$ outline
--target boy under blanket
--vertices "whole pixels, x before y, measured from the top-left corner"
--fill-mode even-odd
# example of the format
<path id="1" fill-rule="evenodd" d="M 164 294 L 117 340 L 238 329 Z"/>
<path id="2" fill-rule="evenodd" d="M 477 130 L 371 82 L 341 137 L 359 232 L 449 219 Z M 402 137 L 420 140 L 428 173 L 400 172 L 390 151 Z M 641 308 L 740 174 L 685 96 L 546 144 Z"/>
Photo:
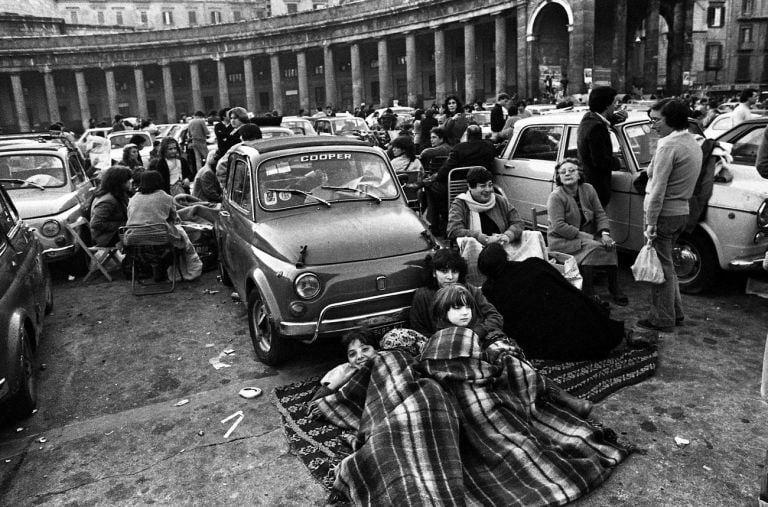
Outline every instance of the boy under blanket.
<path id="1" fill-rule="evenodd" d="M 488 505 L 560 505 L 573 501 L 601 484 L 631 451 L 631 446 L 618 443 L 614 431 L 584 420 L 549 398 L 543 377 L 527 362 L 513 355 L 482 350 L 476 335 L 468 328 L 445 328 L 431 337 L 418 360 L 400 350 L 382 351 L 362 368 L 339 391 L 313 402 L 324 416 L 338 426 L 355 431 L 354 452 L 338 464 L 334 488 L 359 505 L 477 504 Z"/>

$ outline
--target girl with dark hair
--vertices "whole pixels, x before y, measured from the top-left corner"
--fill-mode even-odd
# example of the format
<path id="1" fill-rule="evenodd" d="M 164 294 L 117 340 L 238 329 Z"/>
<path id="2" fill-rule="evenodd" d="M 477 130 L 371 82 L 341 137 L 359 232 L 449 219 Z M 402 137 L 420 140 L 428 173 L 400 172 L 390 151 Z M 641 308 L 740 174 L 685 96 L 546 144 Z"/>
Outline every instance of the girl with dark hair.
<path id="1" fill-rule="evenodd" d="M 130 194 L 132 190 L 132 171 L 126 167 L 117 165 L 106 170 L 102 176 L 101 184 L 94 194 L 90 210 L 90 230 L 92 240 L 95 246 L 108 247 L 116 245 L 119 240 L 118 231 L 120 227 L 126 224 L 127 218 L 127 210 Z"/>
<path id="2" fill-rule="evenodd" d="M 170 195 L 175 195 L 183 193 L 189 193 L 190 182 L 194 179 L 194 174 L 187 160 L 181 156 L 181 151 L 178 142 L 171 137 L 164 137 L 161 142 L 158 151 L 158 159 L 154 160 L 149 169 L 159 172 L 163 179 L 163 190 Z"/>
<path id="3" fill-rule="evenodd" d="M 392 141 L 391 146 L 393 157 L 391 161 L 393 168 L 396 173 L 405 172 L 417 172 L 423 175 L 423 168 L 420 161 L 416 158 L 415 145 L 411 137 L 407 136 L 398 136 Z"/>
<path id="4" fill-rule="evenodd" d="M 466 283 L 466 277 L 468 269 L 466 262 L 457 251 L 450 249 L 440 249 L 432 256 L 427 257 L 425 263 L 425 271 L 426 277 L 423 286 L 415 291 L 409 317 L 409 327 L 425 336 L 432 336 L 439 328 L 439 323 L 435 321 L 432 308 L 436 293 L 441 288 L 454 284 L 459 284 L 465 287 L 473 297 L 474 303 L 474 318 L 470 326 L 473 330 L 482 339 L 492 331 L 500 331 L 503 326 L 503 317 L 488 301 L 479 289 Z"/>
<path id="5" fill-rule="evenodd" d="M 465 115 L 462 111 L 462 104 L 458 97 L 454 95 L 449 95 L 445 100 L 444 106 L 445 108 L 446 120 L 444 127 L 447 134 L 448 143 L 453 146 L 459 142 L 469 123 Z"/>
<path id="6" fill-rule="evenodd" d="M 583 292 L 590 296 L 594 295 L 593 278 L 593 267 L 601 267 L 606 270 L 608 277 L 608 288 L 614 303 L 623 306 L 628 305 L 628 298 L 619 287 L 618 280 L 617 256 L 615 242 L 610 235 L 609 220 L 600 202 L 597 192 L 591 184 L 584 182 L 581 162 L 575 158 L 567 158 L 556 165 L 556 188 L 549 196 L 547 206 L 549 219 L 548 238 L 548 245 L 551 250 L 573 255 L 577 261 L 583 277 Z"/>

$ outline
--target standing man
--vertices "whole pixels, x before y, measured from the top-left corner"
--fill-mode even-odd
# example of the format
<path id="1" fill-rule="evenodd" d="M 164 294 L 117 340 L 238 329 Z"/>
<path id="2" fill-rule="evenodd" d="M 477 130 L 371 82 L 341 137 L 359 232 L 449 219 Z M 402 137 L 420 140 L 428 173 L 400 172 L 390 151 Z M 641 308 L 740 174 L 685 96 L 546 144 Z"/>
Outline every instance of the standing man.
<path id="1" fill-rule="evenodd" d="M 205 163 L 208 154 L 207 143 L 207 138 L 209 133 L 204 113 L 199 110 L 195 112 L 193 120 L 189 124 L 188 131 L 191 147 L 194 154 L 195 171 L 197 172 Z"/>
<path id="2" fill-rule="evenodd" d="M 638 321 L 638 327 L 670 333 L 676 325 L 682 325 L 684 317 L 678 281 L 672 256 L 673 247 L 686 225 L 689 208 L 688 202 L 692 195 L 701 169 L 702 151 L 692 134 L 687 131 L 689 108 L 684 102 L 676 99 L 665 99 L 654 104 L 649 112 L 653 128 L 660 136 L 655 153 L 647 170 L 648 180 L 644 202 L 645 235 L 653 243 L 662 266 L 665 282 L 652 286 L 649 316 Z"/>
<path id="3" fill-rule="evenodd" d="M 490 121 L 490 125 L 492 133 L 492 139 L 496 141 L 505 124 L 510 104 L 510 99 L 509 95 L 505 93 L 502 93 L 498 95 L 497 101 L 491 110 Z"/>
<path id="4" fill-rule="evenodd" d="M 591 184 L 597 192 L 601 204 L 605 209 L 610 200 L 612 171 L 620 169 L 619 161 L 613 157 L 613 151 L 609 129 L 612 124 L 624 120 L 627 116 L 626 112 L 614 115 L 616 90 L 607 86 L 601 86 L 593 89 L 589 96 L 589 110 L 582 119 L 579 126 L 577 139 L 578 157 L 583 163 L 587 183 Z"/>
<path id="5" fill-rule="evenodd" d="M 757 102 L 757 92 L 753 89 L 749 88 L 742 91 L 739 98 L 740 104 L 734 109 L 732 118 L 733 122 L 732 125 L 735 126 L 747 120 L 754 118 L 754 116 L 751 111 L 751 107 Z"/>

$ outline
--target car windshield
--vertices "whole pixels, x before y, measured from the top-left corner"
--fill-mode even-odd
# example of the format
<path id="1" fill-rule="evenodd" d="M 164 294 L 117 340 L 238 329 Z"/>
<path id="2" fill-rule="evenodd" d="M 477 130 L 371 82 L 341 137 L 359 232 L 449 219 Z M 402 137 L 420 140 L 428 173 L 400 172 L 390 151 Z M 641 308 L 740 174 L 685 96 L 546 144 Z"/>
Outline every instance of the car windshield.
<path id="1" fill-rule="evenodd" d="M 398 197 L 398 188 L 384 159 L 376 154 L 354 152 L 335 151 L 298 154 L 267 160 L 257 168 L 258 197 L 261 207 L 270 211 L 275 211 L 305 205 L 316 205 L 322 200 L 330 202 L 339 201 L 388 199 Z"/>
<path id="2" fill-rule="evenodd" d="M 367 125 L 363 119 L 358 117 L 347 117 L 345 118 L 338 118 L 332 119 L 334 126 L 334 131 L 337 133 L 342 133 L 358 131 L 367 131 L 369 130 Z"/>
<path id="3" fill-rule="evenodd" d="M 472 118 L 478 125 L 483 126 L 490 126 L 490 117 L 491 111 L 476 111 L 471 113 Z"/>
<path id="4" fill-rule="evenodd" d="M 135 135 L 141 136 L 141 133 L 136 131 L 126 131 L 125 133 L 121 133 L 113 135 L 109 138 L 112 149 L 122 149 L 125 145 L 129 143 L 131 138 Z M 146 138 L 145 143 L 146 145 Z"/>
<path id="5" fill-rule="evenodd" d="M 624 134 L 633 153 L 637 162 L 637 168 L 639 171 L 646 170 L 656 150 L 659 137 L 657 133 L 651 129 L 650 120 L 642 123 L 634 123 L 623 127 Z M 689 122 L 689 133 L 696 135 L 701 135 L 701 131 L 695 122 Z M 614 146 L 614 152 L 618 150 L 617 146 Z"/>
<path id="6" fill-rule="evenodd" d="M 47 187 L 62 187 L 67 181 L 67 177 L 62 159 L 52 155 L 6 155 L 0 157 L 0 178 L 5 179 L 23 180 L 35 185 Z M 6 187 L 10 190 L 22 187 L 21 184 Z"/>

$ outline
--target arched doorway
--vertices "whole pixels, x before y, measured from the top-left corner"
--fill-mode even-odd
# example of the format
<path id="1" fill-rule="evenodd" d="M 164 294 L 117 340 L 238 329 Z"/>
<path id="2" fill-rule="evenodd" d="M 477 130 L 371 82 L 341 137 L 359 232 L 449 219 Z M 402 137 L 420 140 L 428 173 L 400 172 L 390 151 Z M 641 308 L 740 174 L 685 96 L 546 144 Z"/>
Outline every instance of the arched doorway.
<path id="1" fill-rule="evenodd" d="M 558 2 L 554 1 L 540 6 L 534 14 L 533 24 L 530 38 L 532 43 L 531 60 L 531 80 L 530 87 L 532 96 L 551 100 L 555 98 L 560 90 L 560 82 L 563 75 L 567 75 L 569 59 L 569 35 L 570 17 L 564 6 Z M 551 88 L 547 85 L 551 84 Z"/>

